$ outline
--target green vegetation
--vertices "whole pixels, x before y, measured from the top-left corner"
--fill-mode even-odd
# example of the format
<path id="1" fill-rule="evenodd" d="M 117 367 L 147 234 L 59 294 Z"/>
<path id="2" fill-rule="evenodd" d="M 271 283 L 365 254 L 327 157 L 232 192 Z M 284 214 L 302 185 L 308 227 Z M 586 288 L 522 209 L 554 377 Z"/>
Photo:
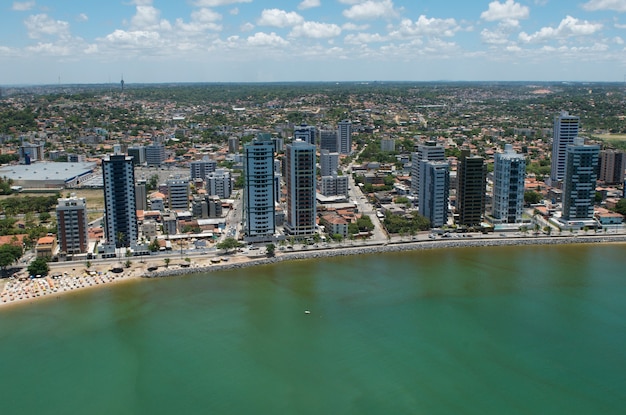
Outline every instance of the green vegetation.
<path id="1" fill-rule="evenodd" d="M 543 197 L 540 193 L 533 191 L 526 191 L 524 194 L 524 202 L 527 204 L 536 204 L 540 202 L 543 198 Z"/>
<path id="2" fill-rule="evenodd" d="M 27 268 L 28 273 L 33 276 L 39 275 L 44 276 L 48 274 L 49 270 L 49 258 L 39 257 L 31 262 Z"/>
<path id="3" fill-rule="evenodd" d="M 417 232 L 430 229 L 430 221 L 426 218 L 416 212 L 409 215 L 402 216 L 387 212 L 384 219 L 384 226 L 389 234 L 408 234 L 412 235 Z"/>
<path id="4" fill-rule="evenodd" d="M 372 222 L 370 217 L 366 215 L 362 215 L 355 223 L 350 223 L 348 226 L 348 234 L 356 234 L 360 232 L 370 232 L 374 230 L 374 225 Z"/>
<path id="5" fill-rule="evenodd" d="M 216 244 L 216 248 L 221 250 L 225 250 L 226 252 L 227 253 L 233 249 L 239 248 L 243 246 L 243 244 L 239 242 L 234 238 L 230 237 L 226 237 L 222 242 Z"/>
<path id="6" fill-rule="evenodd" d="M 8 215 L 23 214 L 36 212 L 35 213 L 49 212 L 57 204 L 58 198 L 62 196 L 58 193 L 52 196 L 37 196 L 13 197 L 0 200 L 0 211 Z"/>
<path id="7" fill-rule="evenodd" d="M 615 210 L 616 212 L 626 216 L 626 198 L 622 198 L 624 199 L 620 199 L 616 205 Z"/>
<path id="8" fill-rule="evenodd" d="M 23 254 L 22 247 L 18 244 L 8 243 L 0 246 L 0 267 L 4 271 L 10 265 L 16 262 Z"/>
<path id="9" fill-rule="evenodd" d="M 269 257 L 273 257 L 275 256 L 275 252 L 276 246 L 272 243 L 266 245 L 266 250 L 268 258 Z"/>

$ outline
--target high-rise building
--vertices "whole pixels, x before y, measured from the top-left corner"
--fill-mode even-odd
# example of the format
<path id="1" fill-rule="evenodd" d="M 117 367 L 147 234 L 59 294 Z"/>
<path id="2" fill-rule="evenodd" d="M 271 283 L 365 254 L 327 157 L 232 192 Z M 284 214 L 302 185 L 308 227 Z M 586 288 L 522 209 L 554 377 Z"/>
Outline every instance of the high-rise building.
<path id="1" fill-rule="evenodd" d="M 352 123 L 348 120 L 342 120 L 337 125 L 337 151 L 341 154 L 351 154 L 352 150 Z"/>
<path id="2" fill-rule="evenodd" d="M 146 162 L 148 166 L 160 166 L 164 162 L 166 158 L 165 149 L 164 145 L 159 143 L 154 143 L 145 147 L 145 152 Z"/>
<path id="3" fill-rule="evenodd" d="M 310 126 L 306 124 L 302 124 L 296 128 L 295 126 L 293 137 L 294 137 L 294 141 L 299 140 L 307 142 L 307 143 L 315 145 L 316 143 L 316 126 Z"/>
<path id="4" fill-rule="evenodd" d="M 624 182 L 626 166 L 626 154 L 624 151 L 608 150 L 602 150 L 600 153 L 600 169 L 599 180 L 607 184 L 621 184 Z"/>
<path id="5" fill-rule="evenodd" d="M 244 208 L 243 225 L 247 240 L 272 240 L 275 233 L 275 212 L 274 145 L 268 134 L 260 134 L 255 140 L 244 146 Z"/>
<path id="6" fill-rule="evenodd" d="M 190 173 L 191 179 L 200 179 L 205 180 L 206 176 L 210 173 L 214 172 L 217 167 L 217 161 L 209 158 L 205 156 L 202 160 L 198 160 L 190 162 Z"/>
<path id="7" fill-rule="evenodd" d="M 105 201 L 105 234 L 108 244 L 118 248 L 135 246 L 138 236 L 138 229 L 136 211 L 135 184 L 133 158 L 126 155 L 110 155 L 104 157 L 102 161 L 103 178 Z"/>
<path id="8" fill-rule="evenodd" d="M 518 223 L 522 221 L 522 217 L 524 200 L 524 183 L 526 168 L 526 160 L 524 155 L 516 153 L 510 144 L 506 144 L 503 153 L 497 153 L 495 156 L 494 171 L 493 204 L 492 214 L 494 218 L 505 223 Z"/>
<path id="9" fill-rule="evenodd" d="M 550 180 L 552 186 L 563 180 L 565 175 L 566 155 L 567 146 L 573 142 L 574 138 L 578 136 L 579 126 L 580 121 L 579 117 L 570 115 L 567 111 L 562 111 L 554 120 L 551 168 Z"/>
<path id="10" fill-rule="evenodd" d="M 299 236 L 310 235 L 316 232 L 316 150 L 315 145 L 297 139 L 292 143 L 287 145 L 285 154 L 286 170 L 287 206 L 285 230 L 290 235 Z"/>
<path id="11" fill-rule="evenodd" d="M 24 164 L 28 165 L 33 162 L 42 161 L 44 160 L 44 143 L 30 143 L 26 142 L 21 145 L 19 149 L 20 164 Z"/>
<path id="12" fill-rule="evenodd" d="M 566 153 L 566 169 L 563 184 L 563 204 L 562 219 L 569 222 L 582 220 L 593 219 L 596 183 L 598 175 L 598 161 L 600 148 L 596 145 L 586 145 L 583 138 L 576 137 L 573 142 L 567 146 Z"/>
<path id="13" fill-rule="evenodd" d="M 457 174 L 458 187 L 457 188 L 456 211 L 458 215 L 458 224 L 468 226 L 477 226 L 482 223 L 485 206 L 486 176 L 487 172 L 487 168 L 482 157 L 470 155 L 469 150 L 462 150 L 458 165 Z"/>
<path id="14" fill-rule="evenodd" d="M 189 180 L 185 179 L 178 179 L 174 178 L 167 181 L 168 194 L 167 194 L 169 210 L 185 211 L 189 210 L 190 196 L 190 189 Z"/>
<path id="15" fill-rule="evenodd" d="M 229 137 L 228 142 L 228 149 L 229 153 L 234 154 L 238 153 L 239 151 L 239 141 L 238 137 Z"/>
<path id="16" fill-rule="evenodd" d="M 136 208 L 138 210 L 148 210 L 147 197 L 146 180 L 142 179 L 143 180 L 138 180 L 135 186 Z"/>
<path id="17" fill-rule="evenodd" d="M 206 179 L 206 188 L 208 195 L 217 195 L 222 199 L 226 199 L 230 198 L 232 192 L 233 186 L 233 181 L 229 171 L 225 169 L 219 168 L 214 172 L 209 174 Z"/>
<path id="18" fill-rule="evenodd" d="M 59 199 L 56 208 L 58 242 L 59 246 L 59 251 L 69 255 L 84 253 L 88 252 L 88 235 L 87 231 L 88 227 L 86 202 L 84 198 L 77 198 L 74 194 L 69 198 L 63 198 Z"/>
<path id="19" fill-rule="evenodd" d="M 394 152 L 395 150 L 395 140 L 393 139 L 381 139 L 381 151 L 386 152 Z"/>
<path id="20" fill-rule="evenodd" d="M 411 176 L 411 192 L 418 197 L 418 202 L 421 197 L 420 186 L 422 182 L 423 172 L 428 161 L 446 161 L 444 146 L 440 146 L 434 141 L 429 141 L 417 146 L 417 152 L 412 153 Z"/>
<path id="21" fill-rule="evenodd" d="M 327 176 L 331 176 L 333 173 L 338 171 L 339 161 L 339 153 L 332 153 L 327 150 L 321 150 L 320 153 L 320 161 L 319 159 L 321 175 L 322 177 Z"/>
<path id="22" fill-rule="evenodd" d="M 440 227 L 447 224 L 449 199 L 450 179 L 449 165 L 447 161 L 425 161 L 422 173 L 422 193 L 419 205 L 419 211 L 421 215 L 429 219 L 432 227 Z"/>
<path id="23" fill-rule="evenodd" d="M 128 147 L 127 152 L 129 156 L 133 157 L 133 161 L 135 165 L 143 165 L 146 161 L 146 150 L 144 146 L 135 146 L 133 147 Z"/>
<path id="24" fill-rule="evenodd" d="M 349 190 L 349 180 L 348 176 L 339 176 L 336 174 L 329 176 L 325 176 L 321 177 L 320 182 L 320 193 L 325 196 L 343 196 L 347 198 L 349 197 L 348 188 Z"/>
<path id="25" fill-rule="evenodd" d="M 338 153 L 338 138 L 337 131 L 327 130 L 320 130 L 320 149 L 329 151 L 331 153 Z"/>

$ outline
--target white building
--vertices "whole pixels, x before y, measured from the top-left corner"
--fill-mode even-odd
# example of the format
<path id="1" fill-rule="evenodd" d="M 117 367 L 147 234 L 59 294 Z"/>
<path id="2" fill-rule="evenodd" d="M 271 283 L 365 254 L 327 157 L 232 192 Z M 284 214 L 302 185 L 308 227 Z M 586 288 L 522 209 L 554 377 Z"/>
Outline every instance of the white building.
<path id="1" fill-rule="evenodd" d="M 183 211 L 189 210 L 190 196 L 190 191 L 189 180 L 185 179 L 170 179 L 165 183 L 167 184 L 168 192 L 167 196 L 168 200 L 168 206 L 170 210 L 174 210 Z"/>
<path id="2" fill-rule="evenodd" d="M 126 155 L 111 155 L 103 157 L 102 164 L 105 204 L 105 235 L 109 246 L 120 248 L 135 246 L 138 238 L 138 229 L 136 211 L 135 184 L 133 158 Z"/>
<path id="3" fill-rule="evenodd" d="M 294 133 L 293 135 L 294 141 L 299 140 L 307 142 L 307 143 L 315 145 L 316 143 L 316 130 L 315 126 L 310 126 L 306 124 L 302 124 L 299 126 L 294 128 Z"/>
<path id="4" fill-rule="evenodd" d="M 339 153 L 335 152 L 332 153 L 327 150 L 320 150 L 320 158 L 319 162 L 320 164 L 321 176 L 332 176 L 334 172 L 338 172 L 339 162 Z"/>
<path id="5" fill-rule="evenodd" d="M 578 135 L 580 118 L 576 116 L 571 116 L 567 111 L 562 111 L 554 120 L 551 166 L 551 176 L 550 174 L 551 185 L 553 186 L 558 182 L 563 180 L 565 176 L 567 152 L 567 146 L 573 143 L 575 139 Z"/>
<path id="6" fill-rule="evenodd" d="M 149 166 L 160 166 L 164 162 L 166 158 L 165 149 L 164 145 L 158 143 L 154 143 L 150 145 L 145 147 L 145 151 L 146 163 Z"/>
<path id="7" fill-rule="evenodd" d="M 325 196 L 342 196 L 349 197 L 348 191 L 349 181 L 348 176 L 339 176 L 336 174 L 329 176 L 322 176 L 320 180 L 320 193 Z"/>
<path id="8" fill-rule="evenodd" d="M 348 120 L 342 120 L 337 125 L 337 151 L 341 154 L 351 154 L 352 150 L 352 123 Z"/>
<path id="9" fill-rule="evenodd" d="M 274 152 L 274 144 L 268 134 L 261 134 L 251 143 L 244 146 L 244 204 L 243 227 L 247 239 L 260 241 L 273 239 L 275 231 Z"/>
<path id="10" fill-rule="evenodd" d="M 428 161 L 446 161 L 444 146 L 440 146 L 434 141 L 429 141 L 425 143 L 417 146 L 417 152 L 412 153 L 411 176 L 411 192 L 418 197 L 418 201 L 423 196 L 420 191 L 420 187 L 425 166 Z"/>
<path id="11" fill-rule="evenodd" d="M 598 170 L 599 153 L 600 149 L 598 145 L 584 145 L 584 138 L 576 137 L 573 142 L 567 146 L 566 153 L 566 167 L 563 185 L 563 203 L 562 220 L 570 225 L 576 225 L 581 224 L 586 227 L 588 221 L 593 219 L 593 215 L 595 196 L 595 192 Z"/>
<path id="12" fill-rule="evenodd" d="M 88 250 L 88 228 L 86 200 L 73 195 L 69 198 L 60 198 L 56 207 L 57 229 L 58 243 L 60 252 L 68 254 L 75 254 L 86 253 Z"/>
<path id="13" fill-rule="evenodd" d="M 422 172 L 423 176 L 419 206 L 419 211 L 421 215 L 429 219 L 431 223 L 431 227 L 440 227 L 446 224 L 448 216 L 449 194 L 450 177 L 448 161 L 423 161 L 424 168 Z"/>
<path id="14" fill-rule="evenodd" d="M 208 195 L 217 195 L 222 199 L 226 199 L 230 198 L 232 192 L 233 186 L 233 181 L 229 171 L 223 168 L 219 168 L 214 172 L 208 174 L 206 180 L 206 188 Z"/>
<path id="15" fill-rule="evenodd" d="M 192 180 L 198 178 L 203 180 L 211 173 L 216 171 L 217 165 L 217 161 L 209 159 L 208 157 L 204 157 L 202 160 L 198 160 L 190 162 L 190 175 Z"/>
<path id="16" fill-rule="evenodd" d="M 297 140 L 286 146 L 285 158 L 286 166 L 286 174 L 285 179 L 287 191 L 287 206 L 285 230 L 290 235 L 299 236 L 310 235 L 316 232 L 316 149 L 314 145 L 301 140 Z"/>
<path id="17" fill-rule="evenodd" d="M 506 144 L 503 153 L 499 153 L 495 154 L 494 172 L 493 201 L 492 214 L 495 219 L 504 223 L 518 223 L 522 222 L 522 218 L 524 199 L 524 184 L 526 168 L 526 160 L 524 155 L 516 153 L 510 144 Z"/>

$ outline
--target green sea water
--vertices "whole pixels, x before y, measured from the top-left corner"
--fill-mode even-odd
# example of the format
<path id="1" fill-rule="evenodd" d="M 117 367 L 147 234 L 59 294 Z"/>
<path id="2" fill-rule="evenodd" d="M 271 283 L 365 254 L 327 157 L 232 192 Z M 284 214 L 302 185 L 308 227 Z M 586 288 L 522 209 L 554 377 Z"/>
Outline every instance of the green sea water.
<path id="1" fill-rule="evenodd" d="M 267 266 L 167 279 L 147 280 L 41 301 L 31 305 L 0 310 L 0 414 L 536 414 L 625 414 L 626 406 L 626 245 L 588 245 L 451 249 L 290 262 Z"/>

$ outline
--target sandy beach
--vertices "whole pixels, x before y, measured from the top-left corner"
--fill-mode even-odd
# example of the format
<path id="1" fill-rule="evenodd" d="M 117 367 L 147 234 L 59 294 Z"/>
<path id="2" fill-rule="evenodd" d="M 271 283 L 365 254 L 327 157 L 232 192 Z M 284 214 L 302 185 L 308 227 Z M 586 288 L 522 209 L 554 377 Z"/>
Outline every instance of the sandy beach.
<path id="1" fill-rule="evenodd" d="M 111 263 L 93 266 L 87 269 L 83 263 L 71 262 L 52 265 L 49 276 L 42 278 L 16 278 L 4 279 L 0 286 L 0 308 L 28 304 L 41 299 L 61 299 L 63 295 L 68 293 L 128 282 L 144 278 L 173 277 L 196 273 L 206 273 L 229 269 L 276 263 L 288 260 L 300 260 L 339 256 L 356 255 L 429 249 L 448 249 L 465 247 L 543 245 L 587 243 L 626 243 L 626 235 L 593 235 L 581 236 L 485 238 L 457 238 L 415 241 L 394 241 L 383 244 L 371 245 L 362 245 L 357 242 L 325 248 L 310 247 L 291 250 L 276 250 L 276 255 L 270 258 L 260 253 L 250 254 L 237 253 L 215 256 L 192 256 L 190 262 L 174 260 L 167 266 L 159 264 L 164 259 L 156 257 L 131 261 L 130 266 L 119 272 L 113 272 Z"/>

